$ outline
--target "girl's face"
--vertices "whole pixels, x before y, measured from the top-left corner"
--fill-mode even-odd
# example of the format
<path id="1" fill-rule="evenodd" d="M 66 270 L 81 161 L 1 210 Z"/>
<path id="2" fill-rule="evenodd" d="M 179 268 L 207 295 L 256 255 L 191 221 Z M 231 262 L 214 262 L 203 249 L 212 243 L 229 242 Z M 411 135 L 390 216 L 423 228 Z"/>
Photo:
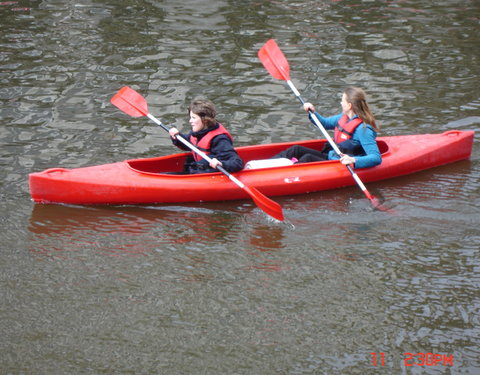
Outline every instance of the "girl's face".
<path id="1" fill-rule="evenodd" d="M 189 122 L 192 128 L 193 133 L 194 132 L 197 132 L 204 129 L 204 125 L 200 116 L 190 111 L 190 117 Z"/>
<path id="2" fill-rule="evenodd" d="M 347 97 L 345 93 L 343 93 L 341 103 L 343 113 L 348 114 L 350 110 L 351 112 L 352 106 L 352 104 L 347 101 Z"/>

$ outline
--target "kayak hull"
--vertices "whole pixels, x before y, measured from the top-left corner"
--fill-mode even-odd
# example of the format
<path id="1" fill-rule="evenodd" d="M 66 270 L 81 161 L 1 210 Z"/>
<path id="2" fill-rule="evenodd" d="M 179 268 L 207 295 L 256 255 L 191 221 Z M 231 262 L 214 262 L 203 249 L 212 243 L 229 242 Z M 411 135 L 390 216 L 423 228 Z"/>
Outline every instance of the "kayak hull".
<path id="1" fill-rule="evenodd" d="M 98 204 L 146 204 L 233 200 L 250 198 L 248 194 L 220 172 L 216 173 L 192 175 L 179 175 L 164 173 L 180 171 L 189 152 L 161 157 L 129 160 L 108 164 L 73 169 L 51 168 L 41 172 L 37 172 L 29 174 L 29 186 L 32 200 L 37 203 Z M 357 169 L 356 173 L 364 183 L 396 177 L 470 158 L 473 145 L 474 132 L 453 130 L 439 134 L 409 135 L 404 136 L 378 137 L 377 142 L 382 153 L 382 163 L 372 168 Z M 338 161 L 324 161 L 258 169 L 246 169 L 233 174 L 247 186 L 254 187 L 267 196 L 294 195 L 349 186 L 356 184 L 348 169 Z M 267 159 L 291 145 L 298 144 L 321 150 L 326 140 L 308 140 L 304 141 L 238 147 L 236 149 L 245 162 L 257 159 Z"/>

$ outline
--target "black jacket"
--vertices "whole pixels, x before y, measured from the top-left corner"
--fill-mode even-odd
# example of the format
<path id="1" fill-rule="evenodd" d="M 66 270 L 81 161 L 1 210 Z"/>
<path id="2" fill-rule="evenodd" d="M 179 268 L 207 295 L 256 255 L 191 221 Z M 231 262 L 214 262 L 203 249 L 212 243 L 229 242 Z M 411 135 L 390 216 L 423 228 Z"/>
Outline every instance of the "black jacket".
<path id="1" fill-rule="evenodd" d="M 224 169 L 231 173 L 239 171 L 244 167 L 244 163 L 235 150 L 234 151 L 232 140 L 225 134 L 220 134 L 213 138 L 210 145 L 210 151 L 205 153 L 211 158 L 215 158 L 221 162 Z M 216 172 L 219 170 L 211 168 L 208 162 L 203 158 L 197 162 L 193 161 L 193 158 L 189 158 L 185 164 L 184 171 L 192 174 L 199 173 L 207 173 Z M 187 134 L 178 134 L 177 137 L 180 136 L 190 142 L 190 136 L 192 135 L 199 140 L 209 132 L 218 129 L 219 125 L 218 124 L 210 128 L 204 129 L 198 132 L 190 132 Z M 191 150 L 181 142 L 174 138 L 172 141 L 174 145 L 183 150 Z"/>

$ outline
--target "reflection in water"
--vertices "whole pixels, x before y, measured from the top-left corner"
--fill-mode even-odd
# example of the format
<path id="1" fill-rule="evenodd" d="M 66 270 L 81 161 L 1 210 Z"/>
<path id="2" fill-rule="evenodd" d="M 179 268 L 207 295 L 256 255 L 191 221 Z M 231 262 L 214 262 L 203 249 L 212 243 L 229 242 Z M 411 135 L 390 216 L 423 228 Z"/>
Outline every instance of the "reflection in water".
<path id="1" fill-rule="evenodd" d="M 85 249 L 106 255 L 128 255 L 133 256 L 148 255 L 157 250 L 162 248 L 192 243 L 214 243 L 227 240 L 229 233 L 236 224 L 237 219 L 235 215 L 205 209 L 182 207 L 171 209 L 159 207 L 150 207 L 146 208 L 138 207 L 83 207 L 59 205 L 35 205 L 33 209 L 28 230 L 32 233 L 30 244 L 33 252 L 39 254 L 61 256 L 81 249 Z"/>
<path id="2" fill-rule="evenodd" d="M 276 226 L 257 225 L 252 227 L 252 231 L 249 235 L 249 246 L 246 250 L 248 254 L 256 260 L 249 268 L 257 269 L 268 272 L 276 272 L 288 270 L 288 265 L 283 257 L 283 253 L 282 251 L 278 257 L 275 256 L 275 252 L 285 248 L 283 241 L 286 229 L 284 227 Z"/>
<path id="3" fill-rule="evenodd" d="M 202 253 L 194 248 L 208 245 L 211 249 L 216 245 L 235 240 L 239 231 L 246 229 L 237 215 L 202 208 L 181 206 L 175 207 L 105 207 L 54 205 L 34 205 L 28 229 L 30 233 L 29 240 L 30 251 L 36 255 L 62 259 L 84 252 L 112 256 L 148 256 L 170 249 L 174 251 L 184 251 L 185 269 L 208 263 L 204 259 Z M 265 270 L 278 271 L 284 268 L 280 261 L 270 263 L 267 256 L 272 250 L 285 248 L 282 243 L 285 227 L 273 224 L 266 226 L 263 221 L 253 227 L 252 233 L 245 233 L 246 251 L 254 263 L 251 267 Z M 202 281 L 207 276 L 191 274 L 192 281 Z"/>
<path id="4" fill-rule="evenodd" d="M 269 227 L 265 225 L 257 225 L 253 230 L 250 236 L 250 244 L 256 248 L 262 250 L 267 251 L 271 249 L 280 249 L 284 247 L 282 241 L 284 233 L 284 229 L 279 227 Z"/>
<path id="5" fill-rule="evenodd" d="M 94 255 L 141 257 L 160 255 L 166 251 L 180 252 L 182 280 L 189 281 L 203 281 L 212 280 L 213 276 L 207 271 L 211 264 L 200 251 L 206 244 L 210 251 L 215 251 L 215 247 L 226 242 L 235 241 L 239 231 L 248 230 L 245 237 L 246 245 L 245 249 L 252 264 L 247 267 L 268 271 L 280 271 L 286 267 L 281 260 L 271 260 L 268 255 L 273 250 L 283 248 L 282 241 L 284 228 L 262 224 L 256 225 L 252 233 L 242 225 L 238 215 L 196 207 L 88 207 L 57 205 L 35 205 L 30 219 L 29 232 L 29 248 L 32 254 L 53 259 L 67 259 L 71 257 Z"/>

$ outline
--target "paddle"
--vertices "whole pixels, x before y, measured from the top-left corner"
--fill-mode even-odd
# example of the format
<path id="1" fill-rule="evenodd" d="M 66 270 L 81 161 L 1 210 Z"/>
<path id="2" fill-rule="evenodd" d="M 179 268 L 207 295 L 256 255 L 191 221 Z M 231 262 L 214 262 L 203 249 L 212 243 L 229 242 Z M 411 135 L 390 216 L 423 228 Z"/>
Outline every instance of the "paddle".
<path id="1" fill-rule="evenodd" d="M 275 41 L 276 40 L 270 39 L 261 48 L 258 53 L 258 57 L 266 69 L 274 78 L 278 79 L 285 80 L 295 95 L 303 105 L 305 102 L 296 88 L 290 79 L 289 69 L 289 65 L 287 60 Z M 378 199 L 371 195 L 356 173 L 350 165 L 345 165 L 358 185 L 374 207 L 383 211 L 388 211 L 389 209 L 382 206 L 378 200 Z M 332 147 L 335 152 L 340 156 L 341 152 L 335 143 L 316 116 L 314 114 L 312 117 L 316 125 L 321 131 Z"/>
<path id="2" fill-rule="evenodd" d="M 126 86 L 118 91 L 111 99 L 111 103 L 127 114 L 133 117 L 147 116 L 151 120 L 162 127 L 165 131 L 169 132 L 169 128 L 165 126 L 162 122 L 149 113 L 147 103 L 144 97 L 130 87 Z M 281 206 L 264 195 L 254 187 L 247 186 L 220 166 L 216 168 L 228 177 L 228 178 L 241 188 L 251 197 L 258 207 L 266 213 L 279 221 L 283 221 L 284 218 Z M 212 159 L 181 136 L 176 138 L 194 152 L 210 163 Z"/>

